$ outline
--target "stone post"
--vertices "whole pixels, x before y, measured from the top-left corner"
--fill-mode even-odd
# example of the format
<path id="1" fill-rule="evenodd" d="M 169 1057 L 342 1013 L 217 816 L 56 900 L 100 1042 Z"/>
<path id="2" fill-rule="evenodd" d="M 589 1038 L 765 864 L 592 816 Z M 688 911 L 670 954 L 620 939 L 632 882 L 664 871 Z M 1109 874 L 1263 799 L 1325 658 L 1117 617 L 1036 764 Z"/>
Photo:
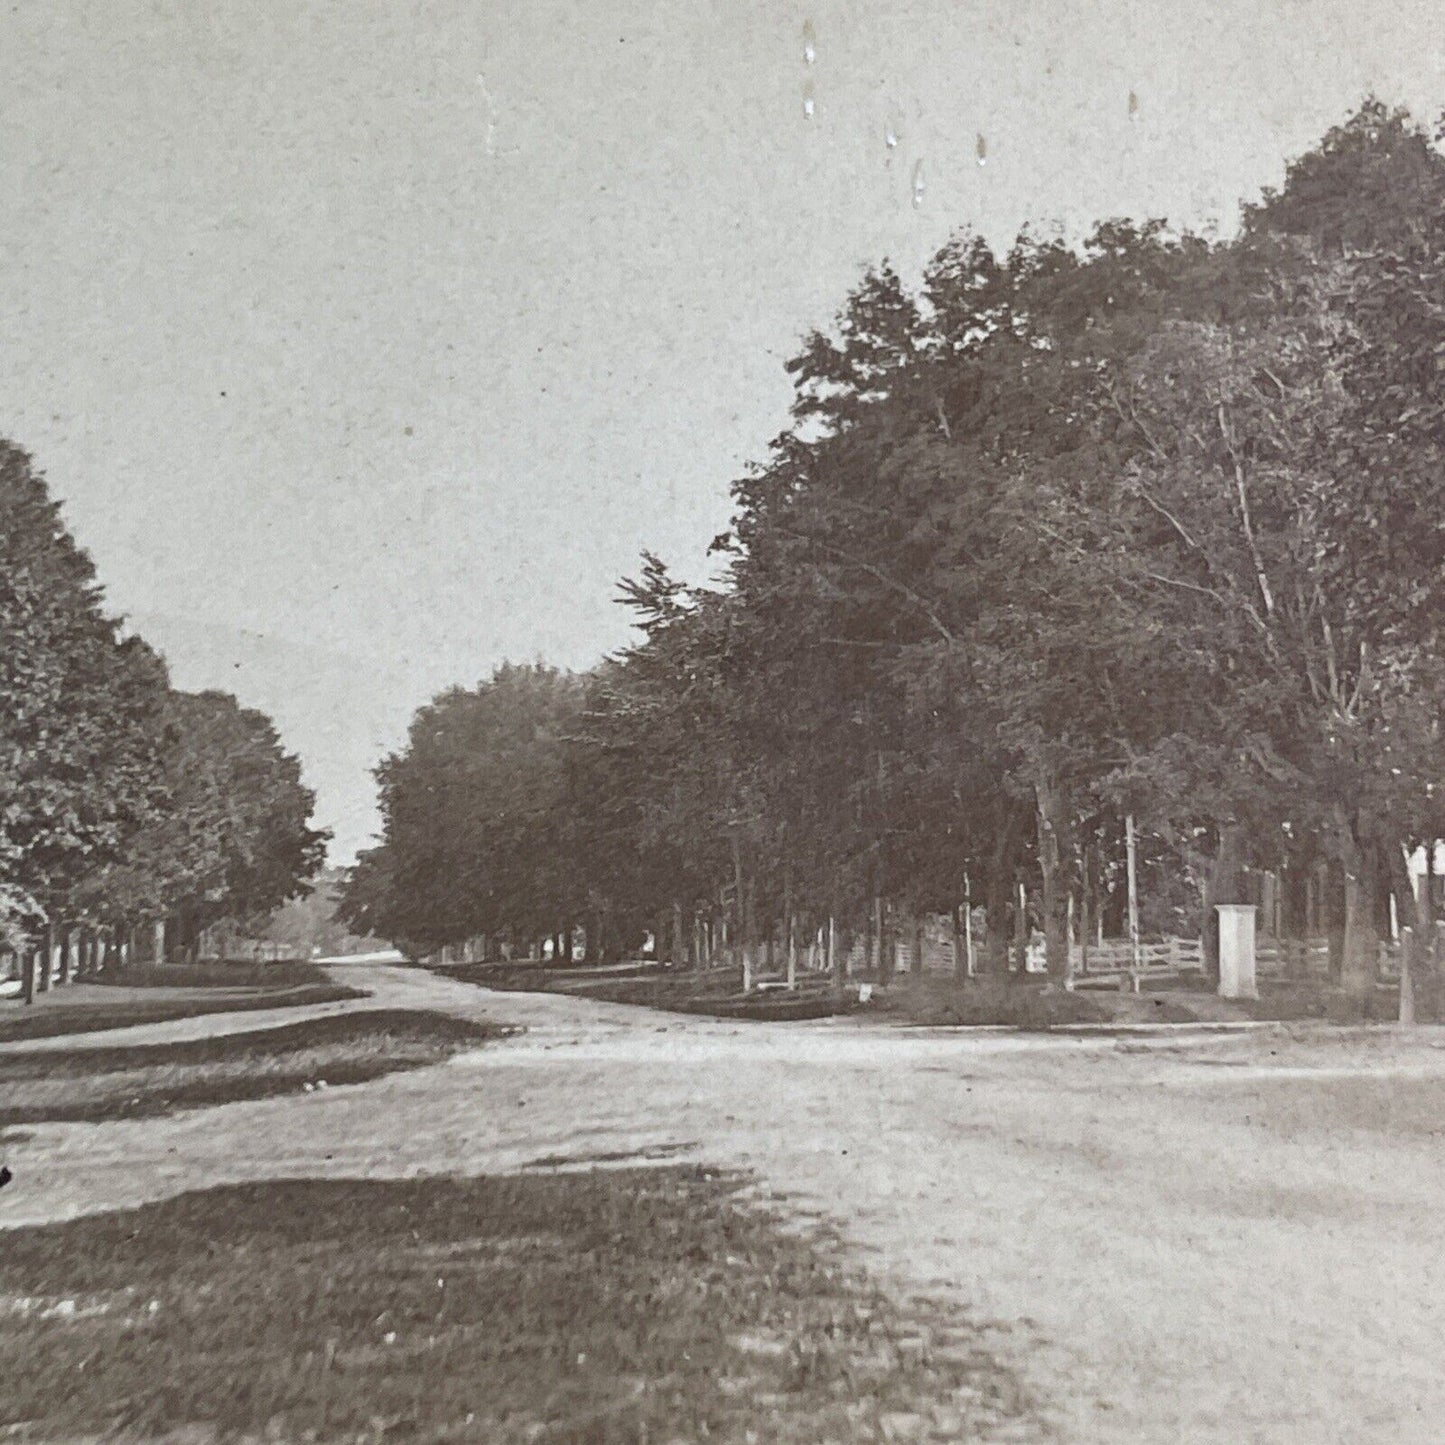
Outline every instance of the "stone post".
<path id="1" fill-rule="evenodd" d="M 1255 939 L 1257 907 L 1250 904 L 1217 904 L 1216 909 L 1219 916 L 1220 943 L 1219 954 L 1220 978 L 1218 992 L 1221 997 L 1232 999 L 1257 999 Z"/>

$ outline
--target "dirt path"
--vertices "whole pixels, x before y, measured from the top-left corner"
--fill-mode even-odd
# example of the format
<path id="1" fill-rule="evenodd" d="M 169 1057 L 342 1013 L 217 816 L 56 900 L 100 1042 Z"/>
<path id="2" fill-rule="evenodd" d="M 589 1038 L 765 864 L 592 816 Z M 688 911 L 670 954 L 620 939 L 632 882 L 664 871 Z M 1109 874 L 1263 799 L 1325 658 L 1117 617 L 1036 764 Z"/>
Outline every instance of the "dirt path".
<path id="1" fill-rule="evenodd" d="M 530 1032 L 432 1068 L 352 1088 L 123 1124 L 44 1126 L 4 1149 L 17 1180 L 0 1195 L 0 1225 L 134 1203 L 207 1184 L 268 1177 L 504 1170 L 563 1159 L 667 1153 L 753 1169 L 795 1209 L 827 1214 L 902 1287 L 950 1292 L 1004 1326 L 1067 1442 L 1216 1442 L 1220 1445 L 1437 1442 L 1445 1415 L 1445 1265 L 1439 1246 L 1445 1185 L 1445 1053 L 1427 1030 L 1421 1039 L 1275 1032 L 1144 1043 L 905 1030 L 848 1023 L 749 1025 L 670 1016 L 554 995 L 491 994 L 419 971 L 361 965 L 334 976 L 375 990 L 373 1006 L 433 1008 L 527 1025 Z"/>

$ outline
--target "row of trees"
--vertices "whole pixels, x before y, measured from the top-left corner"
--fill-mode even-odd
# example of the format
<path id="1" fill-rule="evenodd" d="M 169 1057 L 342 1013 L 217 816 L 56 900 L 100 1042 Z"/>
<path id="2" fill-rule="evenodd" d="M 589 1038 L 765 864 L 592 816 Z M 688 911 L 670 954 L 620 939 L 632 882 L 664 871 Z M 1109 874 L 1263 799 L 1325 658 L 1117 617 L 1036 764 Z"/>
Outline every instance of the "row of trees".
<path id="1" fill-rule="evenodd" d="M 114 951 L 140 923 L 169 920 L 172 950 L 193 950 L 202 930 L 218 920 L 262 917 L 303 888 L 322 860 L 326 836 L 309 825 L 313 796 L 302 784 L 298 761 L 284 751 L 269 719 L 219 692 L 185 693 L 170 687 L 162 658 L 107 614 L 91 561 L 65 528 L 55 499 L 23 450 L 0 440 L 0 950 L 24 959 L 28 983 L 32 954 L 81 929 L 87 958 Z"/>
<path id="2" fill-rule="evenodd" d="M 628 948 L 658 917 L 726 919 L 732 940 L 751 945 L 826 918 L 876 937 L 894 911 L 951 911 L 966 897 L 987 908 L 986 966 L 1001 968 L 1027 911 L 1043 930 L 1050 970 L 1065 969 L 1068 920 L 1118 910 L 1124 829 L 1136 819 L 1163 898 L 1203 912 L 1237 897 L 1246 866 L 1333 878 L 1336 965 L 1358 987 L 1372 980 L 1389 896 L 1414 920 L 1404 848 L 1445 832 L 1440 779 L 1445 583 L 1445 165 L 1434 142 L 1405 116 L 1372 103 L 1289 168 L 1285 185 L 1246 210 L 1235 238 L 1215 243 L 1158 224 L 1103 224 L 1081 246 L 1025 234 L 1005 256 L 967 234 L 943 248 L 913 290 L 885 265 L 866 274 L 830 334 L 813 334 L 793 362 L 794 423 L 735 487 L 735 524 L 713 546 L 727 566 L 719 586 L 685 587 L 654 557 L 623 590 L 639 640 L 584 677 L 509 666 L 475 689 L 448 692 L 418 714 L 406 747 L 379 767 L 385 838 L 356 868 L 344 906 L 355 925 L 426 949 L 481 933 L 533 937 L 588 920 L 590 937 Z"/>

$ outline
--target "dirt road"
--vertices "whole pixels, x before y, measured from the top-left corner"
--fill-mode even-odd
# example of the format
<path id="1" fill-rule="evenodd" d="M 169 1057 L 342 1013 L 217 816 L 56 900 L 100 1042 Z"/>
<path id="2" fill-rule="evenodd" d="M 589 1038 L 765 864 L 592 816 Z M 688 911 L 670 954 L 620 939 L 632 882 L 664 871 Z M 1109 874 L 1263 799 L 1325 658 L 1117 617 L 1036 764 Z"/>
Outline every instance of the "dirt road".
<path id="1" fill-rule="evenodd" d="M 527 1025 L 529 1032 L 429 1069 L 350 1088 L 123 1124 L 43 1126 L 3 1147 L 17 1180 L 0 1195 L 0 1225 L 140 1202 L 206 1184 L 272 1177 L 500 1170 L 624 1155 L 684 1156 L 753 1170 L 796 1211 L 835 1218 L 871 1264 L 909 1290 L 948 1292 L 999 1324 L 1008 1352 L 1025 1366 L 1063 1441 L 1312 1445 L 1438 1441 L 1445 1436 L 1445 1050 L 1433 1036 L 1260 1033 L 1158 1042 L 919 1031 L 842 1021 L 754 1026 L 669 1016 L 553 995 L 495 994 L 405 968 L 358 966 L 334 974 L 375 990 L 377 1005 L 429 1007 Z"/>

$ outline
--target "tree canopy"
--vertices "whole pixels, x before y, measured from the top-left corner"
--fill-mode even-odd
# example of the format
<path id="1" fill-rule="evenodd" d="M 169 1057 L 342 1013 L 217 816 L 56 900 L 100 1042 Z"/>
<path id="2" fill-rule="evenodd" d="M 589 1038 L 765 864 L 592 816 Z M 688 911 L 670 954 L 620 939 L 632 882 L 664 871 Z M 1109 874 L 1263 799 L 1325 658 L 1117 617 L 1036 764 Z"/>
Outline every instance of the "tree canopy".
<path id="1" fill-rule="evenodd" d="M 1043 927 L 1051 968 L 1062 967 L 1071 899 L 1112 909 L 1124 820 L 1138 820 L 1205 911 L 1229 894 L 1240 865 L 1329 869 L 1343 900 L 1339 969 L 1357 982 L 1373 969 L 1381 896 L 1399 887 L 1401 848 L 1443 831 L 1437 761 L 1445 681 L 1440 659 L 1445 513 L 1440 370 L 1445 364 L 1445 160 L 1409 117 L 1372 102 L 1289 167 L 1284 185 L 1247 208 L 1237 236 L 1212 242 L 1158 222 L 1104 222 L 1077 246 L 1024 233 L 1005 255 L 966 232 L 944 246 L 914 287 L 883 263 L 866 272 L 831 329 L 807 337 L 793 362 L 793 424 L 734 485 L 734 523 L 713 545 L 723 573 L 710 587 L 685 587 L 653 556 L 620 593 L 638 623 L 637 641 L 581 679 L 507 668 L 472 692 L 447 694 L 419 715 L 407 748 L 380 768 L 386 833 L 352 880 L 349 908 L 368 928 L 429 946 L 487 932 L 614 916 L 620 947 L 665 912 L 726 921 L 734 939 L 769 938 L 795 914 L 874 931 L 889 899 L 905 913 L 985 902 L 993 957 L 1021 923 Z"/>
<path id="2" fill-rule="evenodd" d="M 175 918 L 181 943 L 210 921 L 266 914 L 302 889 L 320 864 L 326 835 L 309 827 L 313 796 L 302 784 L 298 761 L 285 753 L 269 720 L 220 693 L 190 694 L 171 689 L 162 658 L 106 611 L 92 562 L 68 532 L 46 484 L 23 450 L 0 440 L 0 883 L 0 947 L 23 948 L 44 930 L 82 923 L 118 930 L 148 919 Z"/>

